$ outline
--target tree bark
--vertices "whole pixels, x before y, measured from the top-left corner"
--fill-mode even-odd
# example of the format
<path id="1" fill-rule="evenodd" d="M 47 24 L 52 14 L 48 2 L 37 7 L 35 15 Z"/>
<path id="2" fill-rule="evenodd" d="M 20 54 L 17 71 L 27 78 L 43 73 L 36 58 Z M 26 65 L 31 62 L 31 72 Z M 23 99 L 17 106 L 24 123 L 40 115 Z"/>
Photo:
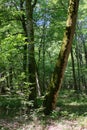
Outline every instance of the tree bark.
<path id="1" fill-rule="evenodd" d="M 35 54 L 34 49 L 34 35 L 33 20 L 33 8 L 35 7 L 36 1 L 37 0 L 35 0 L 33 4 L 32 5 L 32 0 L 26 0 L 26 11 L 27 23 L 27 27 L 28 41 L 28 75 L 29 89 L 31 91 L 29 95 L 29 100 L 33 101 L 34 103 L 34 107 L 38 106 L 37 105 L 36 99 L 37 95 L 37 76 L 36 78 L 37 73 L 37 69 L 35 59 L 35 57 L 34 52 Z"/>
<path id="2" fill-rule="evenodd" d="M 78 89 L 76 79 L 75 69 L 74 58 L 73 53 L 73 49 L 71 47 L 71 53 L 72 65 L 73 78 L 74 84 L 74 88 L 77 92 Z"/>
<path id="3" fill-rule="evenodd" d="M 85 57 L 86 66 L 87 68 L 87 49 L 86 44 L 83 38 L 83 44 Z"/>
<path id="4" fill-rule="evenodd" d="M 24 82 L 28 81 L 27 80 L 27 44 L 24 44 L 23 49 L 24 47 L 23 54 L 23 71 L 25 74 Z M 21 19 L 22 27 L 24 32 L 25 38 L 26 36 L 25 42 L 28 42 L 27 36 L 28 38 L 26 25 L 25 15 L 23 14 L 22 13 Z M 20 0 L 20 10 L 23 11 L 24 11 L 24 6 L 23 8 L 24 1 L 22 0 Z"/>
<path id="5" fill-rule="evenodd" d="M 69 5 L 68 13 L 68 17 L 67 21 L 66 28 L 64 35 L 63 41 L 60 52 L 58 57 L 57 62 L 55 66 L 53 76 L 52 74 L 51 81 L 49 87 L 49 89 L 45 97 L 45 99 L 43 103 L 44 109 L 44 113 L 47 115 L 49 115 L 53 109 L 55 109 L 56 104 L 57 100 L 57 97 L 59 90 L 61 87 L 62 82 L 66 66 L 68 61 L 68 57 L 71 50 L 72 43 L 74 34 L 75 32 L 75 28 L 77 16 L 79 1 L 80 0 L 70 0 Z"/>
<path id="6" fill-rule="evenodd" d="M 81 90 L 81 77 L 80 66 L 81 68 L 80 59 L 80 55 L 78 43 L 76 45 L 76 51 L 75 49 L 76 53 L 77 66 L 78 76 L 77 80 L 78 78 L 78 89 Z M 77 42 L 78 42 L 78 41 L 77 40 Z"/>
<path id="7" fill-rule="evenodd" d="M 9 79 L 10 89 L 12 92 L 14 88 L 13 87 L 13 70 L 12 65 L 10 65 L 9 72 Z"/>

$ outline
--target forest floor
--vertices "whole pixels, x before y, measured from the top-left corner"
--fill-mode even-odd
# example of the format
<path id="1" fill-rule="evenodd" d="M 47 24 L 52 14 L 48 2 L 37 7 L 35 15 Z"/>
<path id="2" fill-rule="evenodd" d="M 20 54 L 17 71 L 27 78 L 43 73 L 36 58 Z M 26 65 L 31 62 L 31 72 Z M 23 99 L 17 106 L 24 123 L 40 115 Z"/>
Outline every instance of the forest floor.
<path id="1" fill-rule="evenodd" d="M 46 116 L 42 113 L 41 108 L 36 109 L 38 110 L 31 111 L 29 115 L 24 112 L 26 111 L 22 111 L 20 108 L 20 111 L 15 109 L 16 113 L 16 114 L 11 112 L 15 112 L 11 110 L 9 111 L 3 110 L 5 109 L 0 109 L 0 130 L 87 130 L 87 98 L 86 94 L 82 93 L 76 94 L 72 91 L 65 91 L 60 93 L 57 105 L 56 110 L 52 112 L 53 113 L 49 116 Z M 4 107 L 5 105 L 5 100 L 4 102 Z M 13 103 L 16 105 L 18 105 L 17 104 Z M 17 102 L 18 103 L 19 105 L 19 102 Z"/>
<path id="2" fill-rule="evenodd" d="M 61 118 L 61 120 L 59 119 L 60 120 L 55 120 L 49 119 L 45 121 L 42 121 L 38 119 L 35 119 L 31 121 L 28 119 L 27 121 L 23 119 L 16 119 L 18 120 L 14 119 L 11 120 L 7 119 L 0 119 L 0 130 L 87 130 L 87 117 L 82 117 L 84 118 L 76 119 L 72 120 L 64 119 Z"/>

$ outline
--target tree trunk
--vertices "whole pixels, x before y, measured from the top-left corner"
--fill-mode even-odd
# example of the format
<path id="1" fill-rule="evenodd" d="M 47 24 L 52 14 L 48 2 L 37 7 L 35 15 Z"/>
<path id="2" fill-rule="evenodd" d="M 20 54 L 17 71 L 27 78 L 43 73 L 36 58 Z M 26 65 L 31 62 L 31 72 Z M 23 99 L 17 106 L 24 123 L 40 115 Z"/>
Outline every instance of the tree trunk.
<path id="1" fill-rule="evenodd" d="M 83 39 L 83 44 L 85 57 L 86 66 L 87 68 L 87 49 L 85 41 Z"/>
<path id="2" fill-rule="evenodd" d="M 65 70 L 68 60 L 68 57 L 71 50 L 72 43 L 75 30 L 75 28 L 77 16 L 79 1 L 80 0 L 70 0 L 69 4 L 68 17 L 67 21 L 66 28 L 64 35 L 63 41 L 60 52 L 58 57 L 57 62 L 55 66 L 53 76 L 52 74 L 51 81 L 49 87 L 49 89 L 45 97 L 45 99 L 43 103 L 44 109 L 44 113 L 48 115 L 49 114 L 50 114 L 53 109 L 55 109 L 56 104 L 57 100 L 57 95 L 59 91 L 59 90 L 61 87 L 62 82 Z"/>
<path id="3" fill-rule="evenodd" d="M 78 43 L 76 44 L 76 59 L 77 59 L 77 71 L 78 71 L 78 78 L 77 79 L 78 79 L 78 88 L 79 88 L 79 90 L 81 90 L 81 73 L 80 73 L 80 59 L 79 59 L 79 53 L 81 53 L 79 52 Z M 77 41 L 78 42 L 78 41 Z"/>
<path id="4" fill-rule="evenodd" d="M 73 49 L 71 47 L 71 56 L 72 62 L 72 66 L 73 78 L 74 84 L 74 88 L 77 92 L 78 89 L 76 80 L 75 67 L 74 62 Z"/>
<path id="5" fill-rule="evenodd" d="M 25 74 L 24 82 L 28 81 L 27 80 L 27 44 L 24 44 L 23 49 L 24 47 L 23 56 L 23 71 Z M 26 36 L 25 42 L 28 42 L 27 36 L 28 37 L 27 33 L 26 22 L 24 14 L 22 14 L 21 19 L 22 27 L 24 32 L 25 38 Z M 20 10 L 23 11 L 24 11 L 24 10 L 23 6 L 24 2 L 23 0 L 20 0 Z"/>
<path id="6" fill-rule="evenodd" d="M 9 69 L 9 80 L 10 88 L 11 92 L 12 92 L 14 88 L 13 87 L 13 71 L 12 64 Z"/>
<path id="7" fill-rule="evenodd" d="M 33 4 L 32 5 L 32 0 L 26 0 L 26 11 L 27 23 L 27 27 L 28 41 L 28 75 L 29 89 L 31 91 L 29 95 L 29 100 L 33 101 L 34 103 L 34 107 L 38 106 L 37 105 L 36 99 L 37 95 L 37 80 L 36 77 L 37 79 L 36 74 L 37 76 L 36 72 L 37 74 L 36 67 L 35 57 L 34 52 L 35 54 L 34 49 L 34 35 L 33 20 L 33 9 L 36 3 L 36 0 L 35 0 Z"/>

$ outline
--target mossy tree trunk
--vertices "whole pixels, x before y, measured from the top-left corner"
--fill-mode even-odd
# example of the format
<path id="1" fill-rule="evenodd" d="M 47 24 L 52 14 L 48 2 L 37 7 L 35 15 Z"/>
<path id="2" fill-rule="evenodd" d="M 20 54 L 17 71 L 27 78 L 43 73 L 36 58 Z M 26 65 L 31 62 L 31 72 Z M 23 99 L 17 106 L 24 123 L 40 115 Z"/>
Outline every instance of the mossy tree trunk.
<path id="1" fill-rule="evenodd" d="M 23 71 L 25 74 L 24 82 L 28 81 L 27 80 L 27 44 L 24 44 L 23 49 L 24 47 L 23 54 Z M 24 14 L 22 14 L 21 17 L 21 22 L 24 33 L 25 37 L 26 37 L 25 41 L 26 42 L 28 42 L 28 38 L 27 37 L 28 37 L 27 32 L 26 23 L 26 19 Z M 24 3 L 24 0 L 20 0 L 20 10 L 23 11 L 24 11 L 24 5 L 23 7 Z"/>
<path id="2" fill-rule="evenodd" d="M 75 28 L 77 16 L 79 1 L 80 0 L 70 0 L 68 10 L 68 17 L 67 21 L 66 28 L 64 35 L 63 41 L 60 51 L 57 61 L 56 65 L 55 66 L 53 74 L 51 78 L 51 81 L 49 85 L 48 91 L 45 97 L 43 104 L 44 108 L 44 112 L 46 115 L 50 114 L 53 109 L 55 109 L 56 104 L 57 100 L 58 93 L 61 87 L 62 82 L 66 66 L 68 61 L 68 57 L 71 50 L 72 43 L 74 34 L 75 32 Z"/>
<path id="3" fill-rule="evenodd" d="M 26 0 L 26 13 L 27 27 L 28 42 L 28 75 L 29 89 L 31 91 L 29 95 L 29 100 L 33 101 L 34 103 L 34 107 L 38 106 L 37 105 L 36 101 L 37 91 L 36 92 L 37 88 L 36 90 L 37 86 L 37 81 L 36 77 L 37 79 L 36 75 L 37 71 L 36 73 L 36 66 L 35 57 L 34 52 L 35 54 L 34 49 L 34 35 L 33 20 L 33 10 L 36 4 L 37 0 L 31 1 L 33 0 Z"/>

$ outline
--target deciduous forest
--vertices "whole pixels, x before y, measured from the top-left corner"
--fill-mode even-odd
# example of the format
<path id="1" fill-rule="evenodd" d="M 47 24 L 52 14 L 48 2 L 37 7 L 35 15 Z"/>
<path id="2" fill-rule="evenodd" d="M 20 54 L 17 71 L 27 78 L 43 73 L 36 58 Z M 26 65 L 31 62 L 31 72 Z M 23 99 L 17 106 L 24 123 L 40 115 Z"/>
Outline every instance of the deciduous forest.
<path id="1" fill-rule="evenodd" d="M 0 130 L 63 130 L 87 130 L 87 0 L 0 0 Z"/>

